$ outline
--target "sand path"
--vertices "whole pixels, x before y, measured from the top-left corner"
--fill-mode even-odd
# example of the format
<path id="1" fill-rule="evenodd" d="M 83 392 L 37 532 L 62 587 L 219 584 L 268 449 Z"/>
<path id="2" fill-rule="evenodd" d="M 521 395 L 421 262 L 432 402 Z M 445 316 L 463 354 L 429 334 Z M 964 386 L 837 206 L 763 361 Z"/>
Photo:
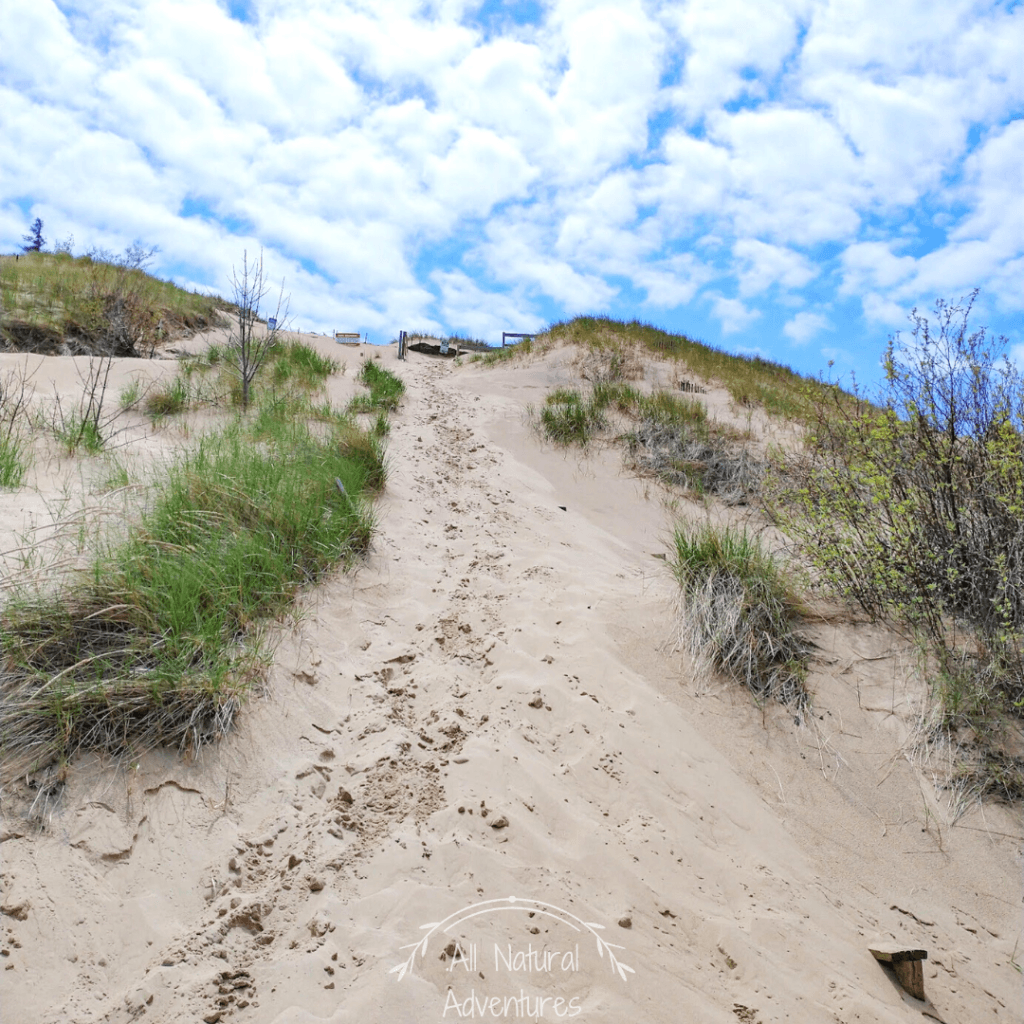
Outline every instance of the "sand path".
<path id="1" fill-rule="evenodd" d="M 472 997 L 548 996 L 541 1020 L 562 1019 L 574 1005 L 585 1022 L 893 1022 L 919 1019 L 1015 1021 L 1020 1019 L 1020 975 L 1010 964 L 1019 928 L 1020 879 L 1015 816 L 997 807 L 965 817 L 957 830 L 929 818 L 928 789 L 897 750 L 893 639 L 874 628 L 820 624 L 813 634 L 821 652 L 812 676 L 818 719 L 753 708 L 745 696 L 717 685 L 706 697 L 673 646 L 673 586 L 662 560 L 671 519 L 610 450 L 570 456 L 542 445 L 526 423 L 525 407 L 569 375 L 557 353 L 524 368 L 483 371 L 414 356 L 399 364 L 391 347 L 381 355 L 408 383 L 390 440 L 391 473 L 372 554 L 362 566 L 302 597 L 300 623 L 283 638 L 265 699 L 252 703 L 237 732 L 190 766 L 160 751 L 118 771 L 88 760 L 79 765 L 45 836 L 4 824 L 0 1019 L 5 1021 L 418 1022 L 462 1019 Z M 426 925 L 479 902 L 510 897 L 542 901 L 594 924 L 633 973 L 621 978 L 591 932 L 574 932 L 561 916 L 490 912 L 436 937 L 401 980 L 394 972 Z M 928 1005 L 909 1000 L 866 951 L 880 934 L 927 946 Z M 577 949 L 577 958 L 531 967 L 527 951 Z M 441 953 L 453 937 L 475 949 L 473 967 Z M 495 959 L 493 946 L 525 953 L 518 972 Z M 507 1004 L 475 1019 L 517 1019 Z"/>

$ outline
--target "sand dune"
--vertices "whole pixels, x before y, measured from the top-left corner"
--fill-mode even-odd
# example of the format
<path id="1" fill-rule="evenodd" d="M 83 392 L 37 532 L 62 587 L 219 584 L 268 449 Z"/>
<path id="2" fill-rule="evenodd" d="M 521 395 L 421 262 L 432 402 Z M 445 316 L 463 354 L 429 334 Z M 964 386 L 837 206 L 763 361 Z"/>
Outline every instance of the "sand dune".
<path id="1" fill-rule="evenodd" d="M 976 806 L 951 826 L 941 792 L 902 754 L 920 692 L 899 638 L 835 609 L 805 629 L 817 646 L 809 678 L 812 712 L 755 707 L 745 691 L 696 674 L 675 645 L 675 586 L 663 561 L 674 515 L 698 519 L 706 510 L 634 477 L 614 449 L 563 452 L 538 439 L 525 410 L 573 373 L 566 352 L 557 350 L 524 365 L 484 369 L 367 347 L 342 348 L 321 337 L 316 343 L 353 364 L 377 354 L 407 382 L 407 394 L 392 421 L 389 479 L 372 553 L 358 568 L 302 596 L 300 622 L 283 634 L 267 695 L 248 706 L 237 730 L 191 765 L 159 750 L 123 767 L 82 758 L 41 833 L 8 812 L 1 827 L 0 1018 L 5 1022 L 421 1022 L 473 1019 L 798 1024 L 940 1020 L 952 1023 L 1020 1021 L 1020 815 L 1000 805 Z M 925 948 L 926 1004 L 911 999 L 867 949 L 883 938 Z M 22 532 L 47 481 L 35 479 L 36 492 L 2 498 L 8 541 Z M 724 418 L 728 404 L 713 389 L 706 401 Z M 352 387 L 352 371 L 330 385 L 343 397 Z M 68 374 L 70 361 L 47 360 L 48 370 Z"/>

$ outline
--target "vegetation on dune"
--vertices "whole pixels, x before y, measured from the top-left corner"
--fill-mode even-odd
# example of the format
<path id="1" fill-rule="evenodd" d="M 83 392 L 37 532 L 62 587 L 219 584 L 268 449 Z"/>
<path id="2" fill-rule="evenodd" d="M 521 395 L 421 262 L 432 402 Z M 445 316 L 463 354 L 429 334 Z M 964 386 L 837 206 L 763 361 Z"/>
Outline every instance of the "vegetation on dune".
<path id="1" fill-rule="evenodd" d="M 970 333 L 967 324 L 976 291 L 965 307 L 936 303 L 939 337 L 933 337 L 928 320 L 913 311 L 913 343 L 899 349 L 892 338 L 885 354 L 886 381 L 875 404 L 840 402 L 830 391 L 821 394 L 807 438 L 807 457 L 792 467 L 792 483 L 770 503 L 774 518 L 803 548 L 827 585 L 877 619 L 885 620 L 915 638 L 933 669 L 938 715 L 931 725 L 966 745 L 981 747 L 983 761 L 1001 744 L 1007 716 L 1024 717 L 1024 412 L 1024 376 L 1004 355 L 1007 338 L 990 347 L 983 329 Z M 1007 771 L 1000 771 L 999 789 L 1024 791 L 1024 759 L 1016 758 L 1014 786 L 1006 785 Z"/>
<path id="2" fill-rule="evenodd" d="M 21 485 L 30 467 L 31 459 L 25 435 L 25 423 L 28 407 L 27 393 L 28 381 L 23 368 L 9 370 L 0 376 L 0 488 L 17 488 Z"/>
<path id="3" fill-rule="evenodd" d="M 390 411 L 396 408 L 405 389 L 404 384 L 394 373 L 368 360 L 362 365 L 358 378 L 369 390 L 369 394 L 357 396 L 350 404 L 349 409 L 353 412 L 368 412 L 377 410 Z"/>
<path id="4" fill-rule="evenodd" d="M 36 769 L 88 746 L 118 753 L 128 747 L 168 742 L 192 750 L 226 729 L 246 692 L 260 677 L 265 653 L 259 628 L 261 618 L 281 610 L 297 588 L 366 548 L 373 522 L 361 496 L 382 460 L 367 468 L 368 444 L 353 458 L 351 435 L 340 431 L 318 438 L 304 425 L 282 417 L 272 437 L 255 441 L 245 422 L 205 438 L 172 469 L 153 504 L 125 541 L 97 557 L 87 574 L 59 594 L 15 597 L 4 610 L 0 741 L 6 763 Z"/>
<path id="5" fill-rule="evenodd" d="M 675 529 L 672 569 L 680 588 L 682 608 L 679 633 L 699 672 L 717 668 L 745 685 L 757 698 L 770 698 L 802 707 L 808 700 L 804 684 L 810 647 L 791 627 L 798 603 L 791 583 L 756 538 L 743 531 L 704 525 L 691 530 L 680 525 Z"/>
<path id="6" fill-rule="evenodd" d="M 122 356 L 151 355 L 157 345 L 178 333 L 218 324 L 230 306 L 221 299 L 184 290 L 148 275 L 143 268 L 151 253 L 133 245 L 123 256 L 97 251 L 90 255 L 72 257 L 69 246 L 54 253 L 30 251 L 18 256 L 0 256 L 0 346 L 19 351 L 34 351 L 46 354 L 112 354 Z"/>
<path id="7" fill-rule="evenodd" d="M 557 443 L 586 445 L 612 424 L 610 413 L 616 412 L 617 440 L 625 442 L 631 467 L 640 472 L 653 474 L 664 481 L 706 495 L 714 495 L 729 504 L 744 504 L 759 493 L 766 473 L 766 462 L 741 444 L 734 430 L 708 420 L 706 406 L 700 399 L 664 390 L 645 393 L 627 381 L 640 376 L 641 366 L 634 350 L 610 343 L 584 352 L 575 359 L 578 372 L 592 386 L 587 390 L 560 388 L 548 395 L 540 414 L 540 424 L 546 436 Z"/>
<path id="8" fill-rule="evenodd" d="M 533 352 L 563 341 L 576 347 L 572 362 L 585 386 L 557 389 L 548 396 L 538 418 L 545 434 L 557 443 L 586 445 L 611 427 L 626 444 L 634 468 L 731 505 L 752 502 L 797 542 L 823 590 L 856 603 L 867 613 L 896 627 L 918 644 L 922 667 L 933 683 L 934 704 L 926 729 L 930 742 L 940 737 L 956 753 L 952 784 L 1009 797 L 1024 797 L 1024 759 L 1014 754 L 1024 716 L 1024 415 L 1024 375 L 1002 355 L 1007 344 L 988 345 L 984 329 L 971 333 L 967 323 L 976 292 L 965 307 L 936 304 L 940 335 L 932 336 L 927 319 L 912 312 L 913 340 L 902 348 L 891 338 L 884 357 L 886 383 L 876 396 L 809 379 L 768 361 L 734 357 L 642 323 L 583 317 L 554 326 L 534 343 Z M 799 611 L 792 585 L 746 534 L 678 528 L 674 568 L 685 608 L 682 637 L 698 660 L 740 679 L 757 695 L 803 702 L 808 649 L 790 625 Z M 663 390 L 646 395 L 637 385 L 644 351 L 682 361 L 691 375 L 725 385 L 736 402 L 790 418 L 805 429 L 805 451 L 765 458 L 752 452 L 739 432 L 709 421 L 702 401 Z M 486 358 L 490 362 L 514 359 L 529 350 L 518 345 Z"/>
<path id="9" fill-rule="evenodd" d="M 528 355 L 533 349 L 533 339 L 528 337 L 521 340 L 514 344 L 509 344 L 496 349 L 486 345 L 486 349 L 480 349 L 470 358 L 470 362 L 477 362 L 489 366 L 510 361 L 518 357 Z"/>
<path id="10" fill-rule="evenodd" d="M 548 395 L 540 414 L 541 424 L 547 436 L 558 444 L 586 444 L 605 423 L 602 407 L 592 396 L 586 397 L 575 389 L 559 388 Z"/>
<path id="11" fill-rule="evenodd" d="M 718 381 L 725 387 L 738 405 L 746 407 L 761 406 L 770 414 L 803 422 L 811 412 L 813 397 L 825 389 L 826 385 L 800 375 L 787 366 L 757 357 L 749 358 L 732 355 L 680 334 L 674 334 L 637 320 L 626 323 L 605 318 L 584 316 L 552 325 L 541 338 L 542 343 L 568 342 L 593 351 L 607 350 L 613 353 L 612 362 L 629 358 L 629 350 L 638 347 L 662 358 L 670 358 L 684 363 L 692 374 L 706 381 Z"/>
<path id="12" fill-rule="evenodd" d="M 367 549 L 374 523 L 369 501 L 384 485 L 386 470 L 382 437 L 404 386 L 391 372 L 367 363 L 362 373 L 377 420 L 369 431 L 359 428 L 351 412 L 312 398 L 338 364 L 304 343 L 275 338 L 253 375 L 250 412 L 242 410 L 232 348 L 182 363 L 178 376 L 147 394 L 132 384 L 119 396 L 121 409 L 141 405 L 154 415 L 170 416 L 202 401 L 214 408 L 236 405 L 228 423 L 204 435 L 149 487 L 136 521 L 126 524 L 118 538 L 96 549 L 86 569 L 42 578 L 12 594 L 0 616 L 0 777 L 9 778 L 65 761 L 82 747 L 119 754 L 165 743 L 190 752 L 227 730 L 249 691 L 263 679 L 270 652 L 266 622 L 284 612 L 296 591 Z M 211 370 L 226 376 L 203 384 Z"/>

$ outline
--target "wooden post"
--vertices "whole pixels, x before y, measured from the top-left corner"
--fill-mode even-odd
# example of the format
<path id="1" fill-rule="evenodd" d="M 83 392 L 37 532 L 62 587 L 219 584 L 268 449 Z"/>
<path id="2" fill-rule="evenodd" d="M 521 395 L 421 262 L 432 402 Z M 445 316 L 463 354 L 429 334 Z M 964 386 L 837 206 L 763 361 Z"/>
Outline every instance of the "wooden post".
<path id="1" fill-rule="evenodd" d="M 921 1001 L 925 1000 L 922 962 L 928 955 L 926 950 L 901 946 L 891 943 L 880 943 L 868 948 L 876 960 L 890 964 L 900 984 L 907 993 Z"/>

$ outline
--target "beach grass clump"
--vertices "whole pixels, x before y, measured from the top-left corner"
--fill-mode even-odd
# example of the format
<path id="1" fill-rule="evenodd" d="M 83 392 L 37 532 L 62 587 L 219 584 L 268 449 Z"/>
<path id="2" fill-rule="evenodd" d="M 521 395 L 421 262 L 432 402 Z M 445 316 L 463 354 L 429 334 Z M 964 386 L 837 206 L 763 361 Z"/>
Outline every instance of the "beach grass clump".
<path id="1" fill-rule="evenodd" d="M 706 404 L 694 398 L 678 396 L 669 391 L 658 390 L 649 395 L 641 396 L 637 404 L 637 411 L 642 420 L 648 423 L 662 427 L 681 427 L 692 433 L 706 434 L 708 425 Z"/>
<path id="2" fill-rule="evenodd" d="M 719 670 L 745 685 L 758 699 L 771 699 L 803 707 L 809 700 L 805 685 L 809 646 L 792 628 L 798 603 L 789 580 L 757 538 L 743 531 L 707 524 L 690 529 L 683 526 L 676 527 L 671 565 L 681 593 L 680 637 L 699 671 Z"/>
<path id="3" fill-rule="evenodd" d="M 476 362 L 486 366 L 491 366 L 506 363 L 528 355 L 534 350 L 534 341 L 532 337 L 527 337 L 516 342 L 475 354 L 470 357 L 470 362 Z"/>
<path id="4" fill-rule="evenodd" d="M 190 391 L 187 381 L 180 375 L 161 386 L 150 390 L 143 402 L 143 407 L 146 413 L 154 418 L 178 414 L 188 408 L 190 404 Z"/>
<path id="5" fill-rule="evenodd" d="M 98 553 L 89 568 L 52 592 L 42 589 L 16 594 L 4 607 L 0 632 L 0 757 L 4 778 L 65 760 L 84 747 L 119 753 L 162 743 L 192 751 L 226 731 L 249 690 L 262 679 L 267 661 L 264 622 L 284 610 L 298 589 L 365 551 L 374 526 L 366 495 L 381 486 L 385 472 L 381 443 L 344 420 L 317 431 L 289 416 L 275 422 L 264 421 L 259 439 L 244 419 L 205 437 L 169 470 L 139 519 L 118 541 Z"/>
<path id="6" fill-rule="evenodd" d="M 369 389 L 369 394 L 356 396 L 350 404 L 349 409 L 353 412 L 373 412 L 379 410 L 390 412 L 396 408 L 406 387 L 401 379 L 391 371 L 369 360 L 363 363 L 357 379 Z"/>
<path id="7" fill-rule="evenodd" d="M 142 389 L 140 380 L 136 379 L 131 381 L 120 390 L 118 403 L 120 408 L 124 411 L 130 411 L 137 408 L 142 398 Z"/>
<path id="8" fill-rule="evenodd" d="M 68 455 L 73 455 L 82 450 L 91 455 L 96 455 L 103 450 L 105 439 L 99 423 L 96 418 L 84 414 L 78 409 L 63 417 L 55 420 L 53 429 L 54 435 L 61 444 Z"/>
<path id="9" fill-rule="evenodd" d="M 592 398 L 585 396 L 575 389 L 559 388 L 548 394 L 540 414 L 541 427 L 548 438 L 560 445 L 578 444 L 586 445 L 604 424 L 604 415 Z"/>
<path id="10" fill-rule="evenodd" d="M 694 491 L 699 495 L 712 495 L 728 505 L 747 505 L 759 497 L 767 474 L 768 463 L 744 446 L 734 443 L 727 437 L 705 430 L 690 431 L 678 424 L 662 424 L 652 420 L 645 420 L 631 433 L 626 435 L 629 462 L 636 471 L 652 474 L 666 483 Z"/>
<path id="11" fill-rule="evenodd" d="M 19 433 L 13 431 L 5 434 L 0 432 L 0 488 L 13 489 L 20 487 L 30 467 L 29 448 Z"/>
<path id="12" fill-rule="evenodd" d="M 310 390 L 317 389 L 333 374 L 341 368 L 339 361 L 322 354 L 305 342 L 295 340 L 277 341 L 269 353 L 269 362 L 270 378 L 275 385 L 291 382 Z"/>

